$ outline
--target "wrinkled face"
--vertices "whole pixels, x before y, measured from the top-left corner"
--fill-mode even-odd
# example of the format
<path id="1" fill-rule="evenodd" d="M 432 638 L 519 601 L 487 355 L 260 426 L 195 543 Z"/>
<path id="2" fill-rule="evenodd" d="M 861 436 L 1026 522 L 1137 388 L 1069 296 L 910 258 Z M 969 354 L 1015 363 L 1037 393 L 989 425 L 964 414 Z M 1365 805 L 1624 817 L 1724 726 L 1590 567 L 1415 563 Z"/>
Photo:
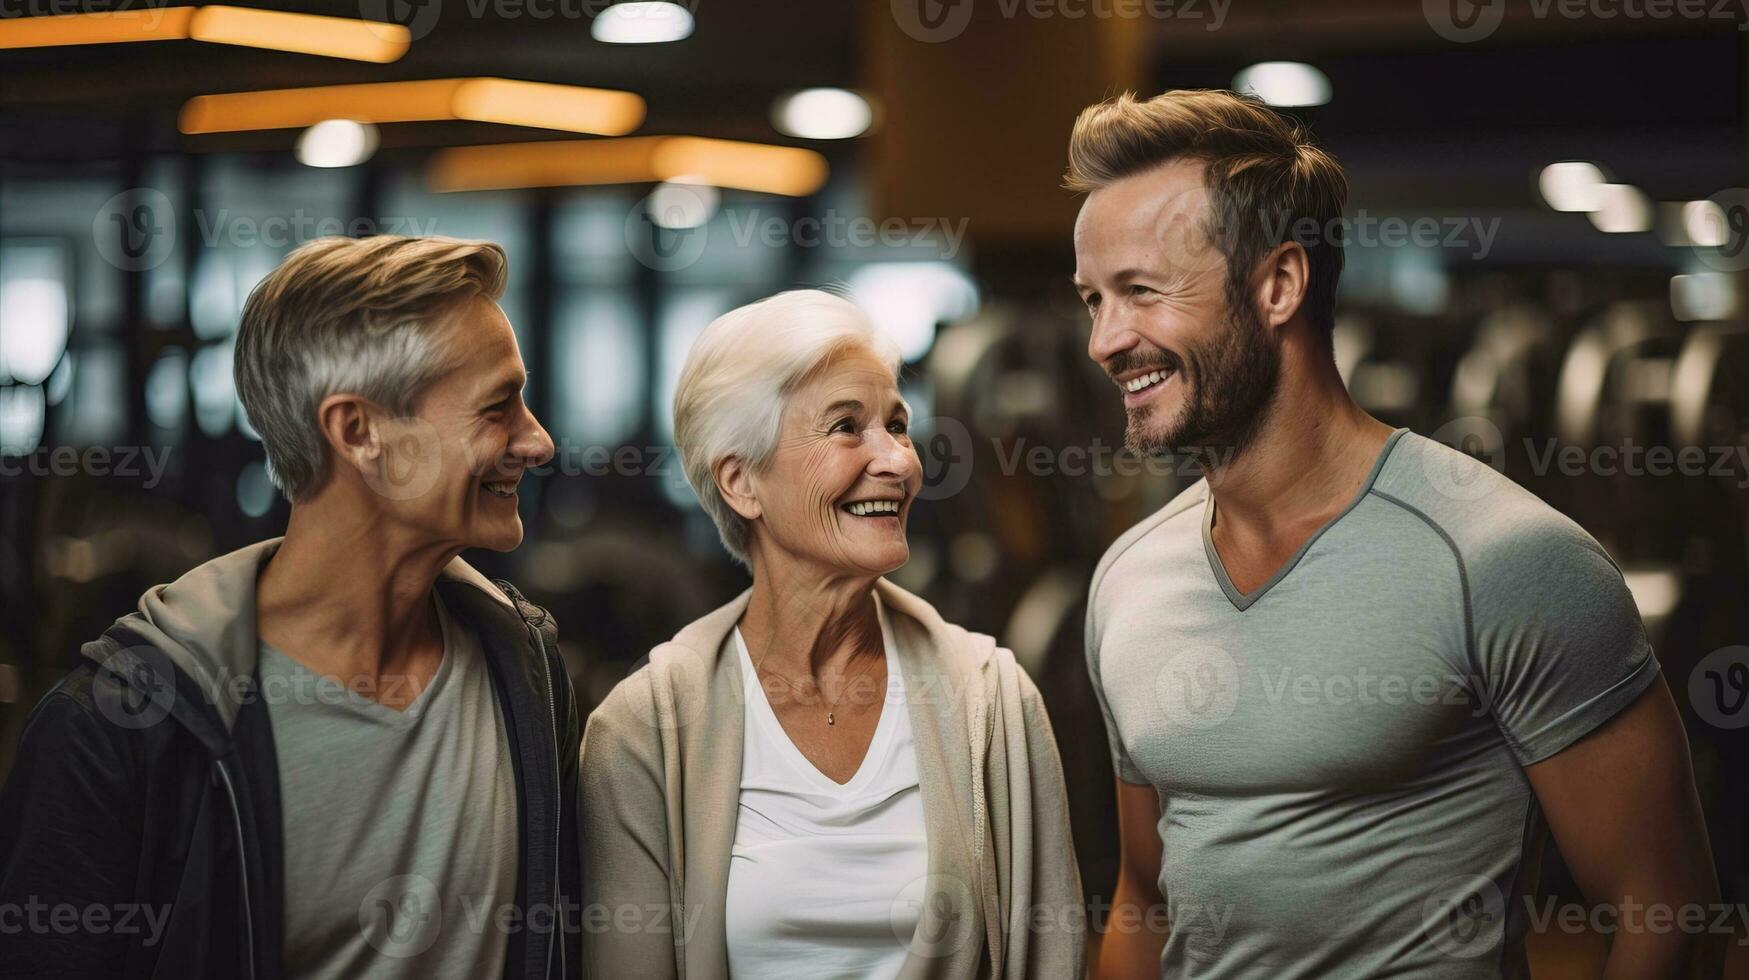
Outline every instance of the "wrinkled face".
<path id="1" fill-rule="evenodd" d="M 749 477 L 760 512 L 753 529 L 761 550 L 841 573 L 882 575 L 903 566 L 910 556 L 905 531 L 910 506 L 921 485 L 921 465 L 908 434 L 909 414 L 891 370 L 870 352 L 855 349 L 834 356 L 788 398 L 782 415 L 778 443 L 766 466 Z"/>
<path id="2" fill-rule="evenodd" d="M 1227 262 L 1207 232 L 1212 200 L 1204 187 L 1201 161 L 1176 161 L 1116 181 L 1089 194 L 1075 226 L 1076 286 L 1093 320 L 1088 354 L 1109 373 L 1120 390 L 1128 417 L 1126 443 L 1135 454 L 1235 450 L 1244 444 L 1271 403 L 1281 360 L 1276 338 L 1264 327 L 1251 303 L 1230 304 L 1226 290 Z"/>
<path id="3" fill-rule="evenodd" d="M 512 327 L 495 302 L 477 296 L 459 307 L 438 343 L 454 345 L 453 366 L 420 394 L 411 418 L 390 421 L 384 426 L 383 453 L 366 479 L 384 500 L 385 516 L 435 543 L 509 551 L 521 543 L 523 532 L 518 509 L 517 486 L 527 468 L 543 464 L 553 456 L 553 442 L 525 404 L 521 393 L 527 377 Z"/>

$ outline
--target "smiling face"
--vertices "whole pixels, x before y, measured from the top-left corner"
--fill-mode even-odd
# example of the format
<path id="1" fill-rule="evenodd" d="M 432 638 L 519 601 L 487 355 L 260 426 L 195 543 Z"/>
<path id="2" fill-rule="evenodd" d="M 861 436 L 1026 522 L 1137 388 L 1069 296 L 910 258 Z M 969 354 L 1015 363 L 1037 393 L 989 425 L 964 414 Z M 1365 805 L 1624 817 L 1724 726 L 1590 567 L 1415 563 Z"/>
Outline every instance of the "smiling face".
<path id="1" fill-rule="evenodd" d="M 385 424 L 382 458 L 366 479 L 385 501 L 385 517 L 436 543 L 510 551 L 521 543 L 523 530 L 518 511 L 517 486 L 527 468 L 548 462 L 554 453 L 553 442 L 525 404 L 521 393 L 527 377 L 512 327 L 496 304 L 478 295 L 459 305 L 448 328 L 433 342 L 465 345 L 465 354 L 456 358 L 453 366 L 420 394 L 412 417 Z"/>
<path id="2" fill-rule="evenodd" d="M 1226 259 L 1206 233 L 1212 201 L 1203 184 L 1203 163 L 1181 159 L 1126 177 L 1091 191 L 1080 213 L 1075 229 L 1076 286 L 1093 319 L 1088 353 L 1118 384 L 1128 417 L 1126 444 L 1139 455 L 1242 447 L 1269 406 L 1276 387 L 1281 357 L 1277 342 L 1248 303 L 1229 302 Z"/>
<path id="3" fill-rule="evenodd" d="M 910 556 L 905 531 L 910 507 L 921 485 L 921 465 L 908 434 L 909 414 L 890 368 L 867 350 L 853 348 L 829 359 L 789 396 L 782 411 L 778 444 L 764 467 L 747 473 L 747 500 L 736 505 L 753 523 L 755 561 L 796 560 L 832 573 L 882 575 L 903 566 Z"/>

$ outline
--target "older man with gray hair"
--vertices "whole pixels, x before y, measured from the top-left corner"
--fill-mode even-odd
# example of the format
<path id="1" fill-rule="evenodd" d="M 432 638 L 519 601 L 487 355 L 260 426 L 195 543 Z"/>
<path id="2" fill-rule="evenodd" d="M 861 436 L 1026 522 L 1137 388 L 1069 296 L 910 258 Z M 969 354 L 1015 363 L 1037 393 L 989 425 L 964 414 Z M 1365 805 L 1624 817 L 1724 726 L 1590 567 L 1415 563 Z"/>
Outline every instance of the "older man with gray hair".
<path id="1" fill-rule="evenodd" d="M 296 250 L 252 292 L 236 341 L 236 387 L 292 509 L 285 535 L 212 560 L 143 596 L 138 609 L 109 628 L 30 715 L 0 806 L 0 907 L 77 909 L 72 927 L 23 928 L 8 936 L 0 975 L 257 978 L 573 976 L 579 960 L 578 930 L 563 927 L 580 891 L 575 797 L 580 728 L 550 618 L 506 583 L 490 581 L 457 557 L 466 547 L 512 550 L 523 538 L 515 488 L 526 470 L 551 458 L 553 443 L 520 397 L 527 376 L 512 328 L 499 307 L 507 258 L 493 243 L 386 236 L 319 239 Z"/>

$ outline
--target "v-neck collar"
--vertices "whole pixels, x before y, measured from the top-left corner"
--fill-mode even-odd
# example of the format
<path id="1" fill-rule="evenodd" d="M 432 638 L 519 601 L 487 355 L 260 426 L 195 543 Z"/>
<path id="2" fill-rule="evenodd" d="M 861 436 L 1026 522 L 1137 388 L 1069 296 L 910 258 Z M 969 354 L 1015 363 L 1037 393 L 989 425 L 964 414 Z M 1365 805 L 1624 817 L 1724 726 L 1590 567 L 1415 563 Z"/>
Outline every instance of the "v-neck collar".
<path id="1" fill-rule="evenodd" d="M 1379 451 L 1370 471 L 1352 500 L 1341 511 L 1316 530 L 1267 580 L 1251 593 L 1243 593 L 1234 585 L 1227 572 L 1212 539 L 1212 530 L 1215 514 L 1215 497 L 1212 489 L 1207 489 L 1202 524 L 1202 537 L 1206 554 L 1211 570 L 1226 596 L 1238 611 L 1243 612 L 1253 605 L 1289 574 L 1316 542 L 1367 497 L 1397 443 L 1410 429 L 1399 428 L 1393 431 Z"/>
<path id="2" fill-rule="evenodd" d="M 733 630 L 733 639 L 750 687 L 746 699 L 746 710 L 754 712 L 769 734 L 767 738 L 798 774 L 820 791 L 836 795 L 849 796 L 861 791 L 879 768 L 891 746 L 897 721 L 895 708 L 908 711 L 905 699 L 896 700 L 892 697 L 895 680 L 903 687 L 902 669 L 897 659 L 891 624 L 879 596 L 874 594 L 882 640 L 887 676 L 886 690 L 882 692 L 881 714 L 858 768 L 847 782 L 840 784 L 829 777 L 801 752 L 782 725 L 769 702 L 738 625 Z"/>
<path id="3" fill-rule="evenodd" d="M 303 683 L 313 685 L 322 698 L 332 693 L 333 698 L 323 703 L 339 707 L 388 727 L 406 729 L 417 725 L 458 668 L 453 665 L 459 653 L 458 629 L 439 594 L 434 590 L 431 598 L 437 614 L 442 651 L 439 665 L 425 685 L 405 707 L 397 709 L 370 698 L 334 677 L 317 673 L 300 661 L 263 640 L 259 641 L 261 649 L 282 660 L 282 669 L 291 672 Z"/>

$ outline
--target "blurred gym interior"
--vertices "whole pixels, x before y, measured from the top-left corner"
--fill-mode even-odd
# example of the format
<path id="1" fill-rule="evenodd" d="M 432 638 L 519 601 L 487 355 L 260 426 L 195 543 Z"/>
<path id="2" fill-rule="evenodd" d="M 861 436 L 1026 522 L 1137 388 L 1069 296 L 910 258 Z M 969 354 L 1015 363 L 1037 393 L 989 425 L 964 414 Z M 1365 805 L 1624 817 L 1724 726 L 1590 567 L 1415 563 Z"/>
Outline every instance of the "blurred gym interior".
<path id="1" fill-rule="evenodd" d="M 135 3 L 104 21 L 105 3 L 0 2 L 0 774 L 6 774 L 25 713 L 92 639 L 151 585 L 283 528 L 287 513 L 231 386 L 230 345 L 249 288 L 300 242 L 325 234 L 437 234 L 502 242 L 512 262 L 506 310 L 532 373 L 527 398 L 560 447 L 555 463 L 521 489 L 527 540 L 516 553 L 466 556 L 555 612 L 577 690 L 592 705 L 651 647 L 745 586 L 668 452 L 671 390 L 691 337 L 719 313 L 786 287 L 841 285 L 899 338 L 929 487 L 911 519 L 912 560 L 895 578 L 962 625 L 997 635 L 1038 679 L 1063 752 L 1086 891 L 1109 897 L 1117 860 L 1110 760 L 1083 660 L 1082 619 L 1090 570 L 1111 540 L 1197 478 L 1193 468 L 1123 456 L 1120 400 L 1086 353 L 1087 319 L 1069 284 L 1076 198 L 1060 188 L 1068 132 L 1079 108 L 1122 91 L 1245 87 L 1305 120 L 1349 172 L 1351 218 L 1336 353 L 1352 392 L 1373 415 L 1480 455 L 1580 523 L 1621 563 L 1686 722 L 1725 902 L 1749 902 L 1748 668 L 1749 530 L 1749 339 L 1743 315 L 1749 210 L 1744 102 L 1748 9 L 1691 6 L 1392 0 L 811 2 L 693 0 L 633 19 L 586 0 L 315 0 L 198 8 Z M 1607 937 L 1550 930 L 1530 938 L 1537 978 L 1594 976 Z M 1542 889 L 1562 902 L 1583 901 L 1551 848 Z M 328 23 L 251 18 L 272 9 L 334 18 Z"/>

